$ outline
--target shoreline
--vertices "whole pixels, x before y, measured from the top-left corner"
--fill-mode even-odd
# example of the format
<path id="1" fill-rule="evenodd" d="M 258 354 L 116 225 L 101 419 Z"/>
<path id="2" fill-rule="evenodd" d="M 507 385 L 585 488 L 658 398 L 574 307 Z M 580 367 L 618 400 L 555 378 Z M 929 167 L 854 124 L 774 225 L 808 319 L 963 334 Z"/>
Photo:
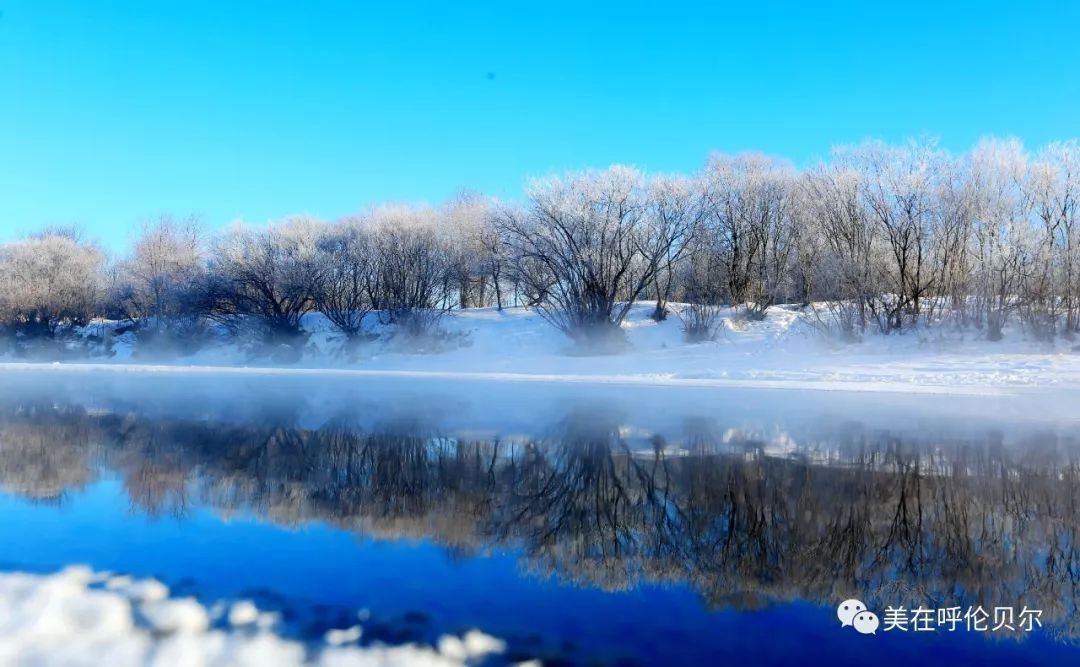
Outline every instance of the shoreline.
<path id="1" fill-rule="evenodd" d="M 158 364 L 28 362 L 0 362 L 0 372 L 29 373 L 108 373 L 279 376 L 296 377 L 377 378 L 557 384 L 579 384 L 663 387 L 685 387 L 776 390 L 976 396 L 1010 396 L 1058 387 L 1054 385 L 1040 385 L 1020 387 L 902 382 L 897 381 L 787 380 L 679 377 L 675 375 L 637 374 L 570 374 L 503 372 L 479 372 L 436 370 L 323 368 L 317 367 L 232 366 Z"/>

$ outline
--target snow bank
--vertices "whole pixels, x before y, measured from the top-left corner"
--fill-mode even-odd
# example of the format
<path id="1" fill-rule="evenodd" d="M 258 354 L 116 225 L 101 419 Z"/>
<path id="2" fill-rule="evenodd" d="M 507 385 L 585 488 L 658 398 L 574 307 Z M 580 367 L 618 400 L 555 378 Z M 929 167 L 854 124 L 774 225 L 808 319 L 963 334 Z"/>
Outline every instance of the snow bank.
<path id="1" fill-rule="evenodd" d="M 222 339 L 193 354 L 182 357 L 164 357 L 139 348 L 131 333 L 115 338 L 114 357 L 92 359 L 93 365 L 66 362 L 56 367 L 164 372 L 312 374 L 334 372 L 362 377 L 389 376 L 424 378 L 498 380 L 520 382 L 567 382 L 921 393 L 1008 394 L 1027 389 L 1080 388 L 1080 349 L 1063 339 L 1052 345 L 1025 340 L 1017 331 L 998 343 L 980 339 L 977 333 L 941 327 L 892 335 L 869 334 L 863 344 L 831 345 L 799 309 L 772 307 L 763 321 L 741 321 L 734 312 L 727 311 L 715 342 L 685 343 L 677 313 L 662 322 L 651 320 L 652 304 L 638 304 L 623 324 L 629 348 L 619 355 L 575 356 L 569 341 L 534 312 L 517 307 L 499 311 L 489 308 L 450 312 L 440 323 L 447 336 L 437 352 L 407 353 L 389 331 L 377 327 L 378 338 L 344 351 L 343 340 L 320 315 L 309 316 L 304 326 L 313 333 L 298 362 L 278 366 L 246 350 L 234 339 Z M 43 369 L 40 358 L 28 366 L 11 359 L 0 365 L 0 370 Z M 94 324 L 99 332 L 109 324 Z"/>
<path id="2" fill-rule="evenodd" d="M 331 631 L 323 642 L 310 646 L 281 636 L 257 622 L 262 615 L 250 602 L 234 603 L 226 619 L 215 628 L 215 613 L 193 599 L 169 597 L 167 588 L 153 580 L 136 581 L 94 573 L 85 568 L 73 567 L 51 576 L 0 572 L 0 665 L 125 666 L 129 665 L 182 666 L 244 665 L 271 667 L 311 664 L 332 667 L 411 665 L 438 667 L 473 664 L 505 651 L 505 642 L 474 630 L 461 637 L 443 636 L 435 648 L 413 645 L 388 646 L 356 644 L 362 635 L 361 626 Z"/>

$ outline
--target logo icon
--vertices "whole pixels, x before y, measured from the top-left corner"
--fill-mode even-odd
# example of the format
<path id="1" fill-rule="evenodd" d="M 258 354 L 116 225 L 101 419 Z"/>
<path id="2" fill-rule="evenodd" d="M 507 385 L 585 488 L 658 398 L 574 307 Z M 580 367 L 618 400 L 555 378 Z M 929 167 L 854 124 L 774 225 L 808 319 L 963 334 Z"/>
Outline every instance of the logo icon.
<path id="1" fill-rule="evenodd" d="M 856 599 L 849 599 L 840 603 L 837 609 L 837 616 L 843 627 L 851 626 L 856 615 L 860 612 L 866 610 L 866 606 L 860 601 Z"/>
<path id="2" fill-rule="evenodd" d="M 842 627 L 852 627 L 861 634 L 875 634 L 879 627 L 880 622 L 876 614 L 868 610 L 865 604 L 856 599 L 848 599 L 838 605 L 836 612 L 838 618 L 841 622 Z"/>
<path id="3" fill-rule="evenodd" d="M 853 624 L 855 630 L 861 634 L 875 634 L 879 626 L 879 619 L 875 613 L 868 611 L 862 611 L 854 617 Z"/>

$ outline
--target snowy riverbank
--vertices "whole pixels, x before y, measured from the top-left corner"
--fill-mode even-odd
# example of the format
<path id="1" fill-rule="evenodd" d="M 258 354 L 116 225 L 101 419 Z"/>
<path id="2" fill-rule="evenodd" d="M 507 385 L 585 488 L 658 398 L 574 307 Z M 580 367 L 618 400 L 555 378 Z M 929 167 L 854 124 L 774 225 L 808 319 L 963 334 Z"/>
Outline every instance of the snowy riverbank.
<path id="1" fill-rule="evenodd" d="M 474 630 L 462 636 L 444 635 L 433 648 L 409 644 L 397 646 L 357 645 L 364 632 L 360 624 L 327 632 L 320 642 L 301 642 L 283 637 L 278 631 L 279 614 L 261 612 L 247 600 L 207 607 L 194 599 L 171 597 L 169 589 L 155 579 L 135 580 L 74 567 L 52 575 L 0 572 L 0 663 L 7 665 L 55 664 L 76 665 L 260 665 L 426 665 L 441 667 L 472 664 L 504 650 L 504 642 Z"/>
<path id="2" fill-rule="evenodd" d="M 450 312 L 439 325 L 448 334 L 440 351 L 421 353 L 403 350 L 400 341 L 376 328 L 377 339 L 360 344 L 350 356 L 342 353 L 342 339 L 317 315 L 304 323 L 313 333 L 299 360 L 282 366 L 252 353 L 233 339 L 221 338 L 186 356 L 170 356 L 142 350 L 131 332 L 113 338 L 110 355 L 75 358 L 2 359 L 0 371 L 61 369 L 160 372 L 295 374 L 331 373 L 361 377 L 386 376 L 450 379 L 771 388 L 780 389 L 925 393 L 1005 394 L 1032 389 L 1080 389 L 1080 352 L 1072 342 L 1060 341 L 1053 345 L 1026 340 L 1018 330 L 997 343 L 981 339 L 977 331 L 962 332 L 945 326 L 890 336 L 870 334 L 863 342 L 843 345 L 830 342 L 795 309 L 773 308 L 763 322 L 742 321 L 729 312 L 714 342 L 686 344 L 678 317 L 657 323 L 650 318 L 651 304 L 638 304 L 624 324 L 629 349 L 617 355 L 575 356 L 568 340 L 533 312 L 523 309 L 479 309 Z"/>

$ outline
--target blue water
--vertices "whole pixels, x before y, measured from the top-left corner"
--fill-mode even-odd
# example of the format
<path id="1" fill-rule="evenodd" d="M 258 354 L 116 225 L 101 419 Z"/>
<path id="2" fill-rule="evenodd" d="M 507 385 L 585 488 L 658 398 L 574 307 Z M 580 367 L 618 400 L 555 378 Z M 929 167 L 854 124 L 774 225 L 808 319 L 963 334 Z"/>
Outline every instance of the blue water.
<path id="1" fill-rule="evenodd" d="M 681 565 L 703 553 L 699 532 L 675 533 L 659 547 L 649 525 L 638 522 L 631 503 L 592 513 L 589 504 L 615 481 L 589 470 L 580 484 L 585 502 L 575 504 L 558 520 L 559 493 L 536 511 L 551 510 L 559 533 L 547 540 L 507 529 L 528 521 L 483 503 L 527 497 L 531 450 L 522 447 L 490 472 L 473 473 L 458 434 L 409 440 L 428 474 L 413 485 L 393 486 L 412 459 L 397 460 L 395 442 L 380 444 L 368 477 L 349 480 L 344 472 L 324 469 L 321 448 L 334 446 L 325 426 L 271 425 L 256 420 L 225 423 L 212 418 L 148 416 L 130 401 L 112 411 L 101 395 L 57 406 L 15 397 L 0 406 L 0 567 L 48 573 L 77 562 L 102 570 L 158 577 L 180 594 L 195 595 L 206 602 L 247 596 L 285 611 L 296 633 L 316 636 L 328 627 L 343 626 L 361 609 L 403 639 L 426 641 L 441 632 L 477 628 L 509 640 L 512 657 L 538 657 L 552 663 L 697 665 L 718 663 L 866 665 L 1073 664 L 1080 652 L 1066 628 L 1040 628 L 1018 639 L 969 632 L 885 633 L 865 637 L 839 625 L 833 608 L 856 584 L 882 591 L 880 577 L 913 582 L 948 569 L 932 547 L 920 547 L 924 563 L 853 581 L 838 574 L 835 594 L 806 594 L 821 584 L 801 585 L 801 572 L 747 572 L 733 583 L 718 565 L 693 565 L 694 582 Z M 594 458 L 572 458 L 581 447 L 595 447 L 597 435 L 536 424 L 546 447 L 566 447 L 536 460 L 553 461 L 546 484 L 557 484 Z M 706 493 L 745 471 L 742 453 L 731 454 L 731 443 L 718 443 L 693 469 L 664 458 L 671 470 L 654 479 L 696 479 L 697 471 L 721 470 L 700 488 Z M 853 465 L 850 456 L 840 472 L 822 467 L 814 496 L 825 498 L 842 484 L 864 484 L 861 499 L 892 467 L 831 481 Z M 606 435 L 618 470 L 632 450 L 648 472 L 662 459 L 649 459 L 649 438 Z M 707 505 L 697 508 L 690 493 L 663 510 L 674 528 L 693 526 L 698 508 L 712 521 Z M 1038 436 L 1038 452 L 1071 440 L 1072 432 L 1042 428 L 1013 440 L 1029 443 Z M 1025 573 L 985 571 L 985 577 L 1002 577 L 1025 595 L 1040 581 L 1036 565 Z M 1030 553 L 1046 553 L 1038 531 L 1018 533 L 1003 523 L 1001 542 L 1032 544 Z M 60 493 L 25 491 L 58 471 L 73 474 Z M 955 488 L 928 476 L 920 483 L 956 493 L 982 493 L 979 477 Z M 901 436 L 860 440 L 861 451 L 895 451 Z M 156 477 L 181 482 L 163 495 L 145 494 L 139 487 Z M 1003 437 L 997 430 L 990 444 L 966 439 L 956 452 L 993 451 Z M 610 560 L 625 567 L 609 586 L 595 570 Z M 226 482 L 248 490 L 242 500 L 225 502 L 221 490 Z M 664 576 L 642 572 L 639 561 L 647 562 L 672 566 Z M 439 507 L 466 506 L 480 497 L 482 510 L 438 512 Z M 982 564 L 999 562 L 976 545 L 972 557 Z M 1043 510 L 1032 501 L 1026 520 L 1037 524 Z M 1046 492 L 1054 499 L 1074 493 L 1074 484 Z M 302 500 L 284 509 L 276 507 L 301 488 Z M 776 522 L 776 535 L 786 535 L 792 517 Z M 785 466 L 794 454 L 768 454 Z M 922 536 L 928 545 L 940 537 L 931 531 Z M 220 431 L 222 445 L 205 440 Z M 785 482 L 786 493 L 805 493 Z M 745 538 L 738 526 L 728 538 Z M 669 445 L 679 440 L 674 433 L 665 433 Z M 429 458 L 431 449 L 452 453 Z M 739 550 L 756 548 L 751 538 Z M 925 512 L 935 511 L 928 495 Z M 850 441 L 837 451 L 850 453 Z"/>

